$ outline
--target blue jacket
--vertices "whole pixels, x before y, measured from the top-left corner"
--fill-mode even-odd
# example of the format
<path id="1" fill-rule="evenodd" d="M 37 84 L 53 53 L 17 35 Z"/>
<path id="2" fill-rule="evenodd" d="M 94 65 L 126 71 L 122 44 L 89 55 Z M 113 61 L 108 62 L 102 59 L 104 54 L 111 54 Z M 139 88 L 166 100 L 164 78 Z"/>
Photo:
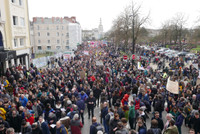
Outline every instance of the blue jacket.
<path id="1" fill-rule="evenodd" d="M 23 99 L 20 97 L 19 100 L 24 108 L 25 107 L 26 107 L 28 100 L 25 96 Z"/>
<path id="2" fill-rule="evenodd" d="M 146 129 L 143 125 L 142 127 L 139 127 L 138 133 L 141 134 L 146 134 Z"/>
<path id="3" fill-rule="evenodd" d="M 44 121 L 41 125 L 42 131 L 43 134 L 50 134 L 49 128 L 47 123 L 45 122 Z"/>
<path id="4" fill-rule="evenodd" d="M 79 95 L 82 101 L 83 99 L 84 103 L 85 101 L 88 97 L 88 96 L 85 92 L 82 96 L 81 92 L 80 95 Z"/>
<path id="5" fill-rule="evenodd" d="M 101 116 L 104 120 L 105 118 L 105 117 L 108 113 L 108 107 L 104 107 L 101 111 Z"/>
<path id="6" fill-rule="evenodd" d="M 78 100 L 76 104 L 78 106 L 78 110 L 81 111 L 81 110 L 85 110 L 85 104 L 83 100 L 79 99 Z"/>
<path id="7" fill-rule="evenodd" d="M 178 127 L 181 127 L 183 122 L 184 118 L 183 114 L 180 113 L 177 118 L 176 121 L 175 125 Z"/>
<path id="8" fill-rule="evenodd" d="M 95 134 L 96 132 L 96 125 L 97 127 L 98 123 L 93 123 L 90 127 L 90 134 Z"/>

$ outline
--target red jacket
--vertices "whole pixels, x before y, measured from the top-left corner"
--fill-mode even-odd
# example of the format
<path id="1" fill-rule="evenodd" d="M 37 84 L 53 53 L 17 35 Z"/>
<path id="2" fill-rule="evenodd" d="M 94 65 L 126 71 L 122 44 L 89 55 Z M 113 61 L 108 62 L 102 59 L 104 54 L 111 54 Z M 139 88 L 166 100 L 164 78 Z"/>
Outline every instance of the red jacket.
<path id="1" fill-rule="evenodd" d="M 32 115 L 30 118 L 26 118 L 26 122 L 29 122 L 31 126 L 34 122 L 34 117 Z"/>
<path id="2" fill-rule="evenodd" d="M 81 134 L 81 129 L 83 126 L 83 124 L 79 121 L 81 120 L 72 120 L 71 123 L 71 134 Z"/>

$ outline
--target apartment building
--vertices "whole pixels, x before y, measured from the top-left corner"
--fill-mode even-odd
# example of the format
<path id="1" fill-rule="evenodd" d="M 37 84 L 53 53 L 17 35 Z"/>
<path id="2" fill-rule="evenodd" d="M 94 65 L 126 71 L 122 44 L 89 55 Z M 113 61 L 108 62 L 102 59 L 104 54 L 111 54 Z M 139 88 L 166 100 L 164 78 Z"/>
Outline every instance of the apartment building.
<path id="1" fill-rule="evenodd" d="M 14 65 L 18 66 L 19 64 L 24 65 L 28 68 L 29 64 L 30 44 L 29 24 L 28 5 L 27 0 L 0 0 L 0 63 L 1 73 L 5 72 L 6 68 L 8 68 Z"/>
<path id="2" fill-rule="evenodd" d="M 33 29 L 34 41 L 33 49 L 35 52 L 33 53 L 43 53 L 49 51 L 54 52 L 58 52 L 65 51 L 70 49 L 74 49 L 76 48 L 78 43 L 81 43 L 81 35 L 81 31 L 80 24 L 77 22 L 75 17 L 70 17 L 72 18 L 67 17 L 61 18 L 63 17 L 42 18 L 44 17 L 34 17 L 33 20 L 32 25 Z"/>

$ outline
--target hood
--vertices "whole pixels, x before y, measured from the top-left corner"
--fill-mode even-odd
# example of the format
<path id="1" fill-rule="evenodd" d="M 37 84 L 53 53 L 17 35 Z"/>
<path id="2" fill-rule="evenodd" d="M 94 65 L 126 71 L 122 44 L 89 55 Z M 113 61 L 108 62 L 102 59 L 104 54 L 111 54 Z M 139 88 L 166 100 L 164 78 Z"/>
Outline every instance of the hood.
<path id="1" fill-rule="evenodd" d="M 80 126 L 80 120 L 72 120 L 71 123 L 72 126 Z"/>

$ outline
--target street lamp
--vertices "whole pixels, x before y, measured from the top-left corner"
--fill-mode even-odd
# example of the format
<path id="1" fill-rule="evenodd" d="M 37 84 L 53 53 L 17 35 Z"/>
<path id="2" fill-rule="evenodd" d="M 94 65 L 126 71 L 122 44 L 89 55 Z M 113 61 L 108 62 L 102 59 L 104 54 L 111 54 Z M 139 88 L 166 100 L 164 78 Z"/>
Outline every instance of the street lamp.
<path id="1" fill-rule="evenodd" d="M 134 15 L 135 14 L 131 15 L 128 17 L 133 17 L 132 20 L 132 33 L 133 31 L 132 39 L 133 37 L 132 42 L 132 54 L 134 54 L 135 45 L 135 41 L 134 30 Z M 134 62 L 133 58 L 132 61 L 132 67 L 134 63 Z"/>

